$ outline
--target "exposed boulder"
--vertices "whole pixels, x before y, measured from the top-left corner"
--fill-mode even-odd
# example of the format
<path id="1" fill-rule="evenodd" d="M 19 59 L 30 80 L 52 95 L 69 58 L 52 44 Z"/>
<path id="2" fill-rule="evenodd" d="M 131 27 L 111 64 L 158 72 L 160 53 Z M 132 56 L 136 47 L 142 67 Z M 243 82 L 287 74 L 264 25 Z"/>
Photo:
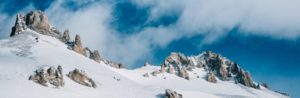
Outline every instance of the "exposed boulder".
<path id="1" fill-rule="evenodd" d="M 217 81 L 213 73 L 212 72 L 208 72 L 206 78 L 207 81 L 212 83 L 216 83 Z"/>
<path id="2" fill-rule="evenodd" d="M 82 85 L 84 85 L 90 87 L 96 88 L 97 86 L 95 82 L 93 81 L 95 80 L 93 80 L 86 75 L 83 71 L 79 71 L 78 69 L 74 69 L 74 70 L 68 73 L 67 76 L 74 81 Z"/>
<path id="3" fill-rule="evenodd" d="M 75 37 L 75 41 L 73 46 L 72 49 L 74 51 L 82 55 L 86 56 L 85 48 L 83 48 L 81 41 L 81 39 L 79 35 L 76 35 Z"/>
<path id="4" fill-rule="evenodd" d="M 183 95 L 179 93 L 178 93 L 175 91 L 169 90 L 171 89 L 167 89 L 165 90 L 165 94 L 164 98 L 183 98 Z"/>
<path id="5" fill-rule="evenodd" d="M 35 82 L 44 86 L 48 86 L 48 83 L 55 86 L 56 87 L 63 87 L 64 85 L 63 75 L 62 71 L 62 67 L 60 66 L 57 67 L 57 70 L 56 68 L 52 66 L 53 67 L 48 68 L 47 70 L 41 69 L 35 71 L 35 74 L 30 76 L 29 79 L 30 80 L 34 81 Z"/>

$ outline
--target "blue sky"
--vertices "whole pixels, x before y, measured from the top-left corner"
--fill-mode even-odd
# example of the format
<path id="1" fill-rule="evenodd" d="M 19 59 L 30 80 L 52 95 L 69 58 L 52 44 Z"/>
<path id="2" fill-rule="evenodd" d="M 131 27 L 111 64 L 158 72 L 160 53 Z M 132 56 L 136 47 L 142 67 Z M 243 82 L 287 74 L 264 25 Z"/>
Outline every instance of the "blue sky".
<path id="1" fill-rule="evenodd" d="M 242 2 L 226 0 L 221 4 L 212 1 L 202 0 L 190 0 L 186 2 L 175 1 L 143 0 L 122 0 L 118 1 L 92 0 L 75 1 L 69 0 L 65 1 L 37 0 L 22 0 L 22 4 L 17 0 L 10 0 L 8 1 L 0 1 L 0 31 L 1 39 L 8 37 L 11 27 L 14 22 L 16 12 L 25 13 L 34 9 L 39 9 L 44 11 L 49 17 L 50 22 L 61 30 L 68 29 L 73 33 L 79 33 L 83 38 L 83 43 L 91 48 L 100 50 L 103 57 L 126 64 L 130 68 L 135 68 L 143 65 L 145 61 L 158 65 L 172 52 L 181 52 L 187 55 L 196 55 L 205 50 L 211 50 L 220 54 L 236 62 L 251 73 L 255 80 L 259 82 L 267 82 L 273 90 L 277 90 L 287 92 L 293 97 L 300 97 L 298 93 L 300 90 L 299 82 L 300 84 L 300 46 L 300 18 L 299 20 L 300 13 L 297 6 L 300 2 L 291 0 L 291 1 L 278 0 L 269 4 L 270 0 L 246 0 Z"/>

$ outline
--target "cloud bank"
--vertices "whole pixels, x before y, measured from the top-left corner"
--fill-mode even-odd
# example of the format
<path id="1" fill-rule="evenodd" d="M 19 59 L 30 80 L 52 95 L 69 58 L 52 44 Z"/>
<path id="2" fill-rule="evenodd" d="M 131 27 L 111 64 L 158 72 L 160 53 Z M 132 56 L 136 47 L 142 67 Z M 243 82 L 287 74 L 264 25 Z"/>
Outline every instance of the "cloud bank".
<path id="1" fill-rule="evenodd" d="M 69 29 L 72 34 L 76 33 L 81 35 L 85 46 L 100 50 L 101 54 L 106 58 L 123 63 L 130 67 L 136 66 L 147 59 L 153 58 L 153 53 L 155 49 L 165 47 L 174 41 L 183 38 L 189 38 L 195 36 L 203 36 L 203 38 L 199 45 L 210 44 L 220 40 L 228 35 L 233 29 L 237 29 L 239 34 L 246 36 L 248 35 L 265 36 L 276 39 L 295 40 L 299 38 L 300 34 L 300 0 L 222 0 L 224 1 L 216 0 L 147 0 L 115 1 L 100 1 L 94 0 L 76 1 L 68 0 L 66 1 L 54 1 L 49 7 L 45 9 L 46 14 L 49 16 L 50 22 L 61 30 Z M 117 20 L 114 12 L 119 3 L 123 3 L 128 2 L 132 4 L 142 11 L 146 11 L 149 15 L 146 21 L 137 26 L 140 30 L 134 31 L 130 34 L 124 35 L 124 32 L 117 30 L 115 26 L 110 23 Z M 4 24 L 9 20 L 9 24 L 13 24 L 14 20 L 3 13 L 0 16 L 1 28 L 0 26 L 1 35 L 10 31 L 11 25 Z M 176 16 L 168 26 L 160 22 L 166 17 L 170 17 L 171 16 Z M 131 14 L 135 14 L 128 11 L 128 18 Z M 156 25 L 151 25 L 152 23 L 156 23 Z"/>

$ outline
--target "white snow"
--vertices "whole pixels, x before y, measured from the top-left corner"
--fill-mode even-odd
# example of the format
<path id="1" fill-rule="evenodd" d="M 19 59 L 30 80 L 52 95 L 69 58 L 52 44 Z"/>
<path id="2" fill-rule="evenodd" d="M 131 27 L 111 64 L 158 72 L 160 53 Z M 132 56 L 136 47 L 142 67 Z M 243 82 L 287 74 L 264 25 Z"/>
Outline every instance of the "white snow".
<path id="1" fill-rule="evenodd" d="M 169 74 L 168 73 L 160 74 L 155 77 L 150 74 L 149 77 L 143 77 L 143 74 L 147 72 L 149 73 L 160 68 L 157 66 L 146 66 L 134 70 L 122 69 L 116 69 L 108 66 L 101 62 L 100 64 L 88 58 L 67 49 L 67 46 L 55 38 L 48 36 L 39 34 L 30 30 L 25 30 L 25 31 L 14 37 L 0 41 L 0 97 L 3 98 L 67 98 L 135 98 L 160 98 L 164 93 L 164 89 L 171 89 L 183 94 L 183 98 L 238 98 L 242 97 L 249 98 L 285 98 L 287 97 L 266 89 L 259 90 L 236 84 L 231 81 L 224 82 L 219 80 L 217 84 L 210 83 L 203 79 L 205 75 L 203 69 L 198 69 L 190 73 L 192 79 L 186 80 L 175 75 Z M 64 76 L 65 86 L 60 88 L 46 87 L 40 85 L 32 81 L 28 80 L 29 76 L 34 73 L 35 69 L 52 66 L 58 67 L 58 64 L 62 66 L 64 75 L 65 75 L 70 71 L 76 68 L 85 71 L 86 74 L 94 80 L 98 86 L 97 88 L 90 88 L 76 83 L 65 76 Z M 34 39 L 37 37 L 39 38 L 39 43 Z M 116 80 L 120 78 L 120 82 Z M 197 78 L 198 75 L 201 78 Z"/>

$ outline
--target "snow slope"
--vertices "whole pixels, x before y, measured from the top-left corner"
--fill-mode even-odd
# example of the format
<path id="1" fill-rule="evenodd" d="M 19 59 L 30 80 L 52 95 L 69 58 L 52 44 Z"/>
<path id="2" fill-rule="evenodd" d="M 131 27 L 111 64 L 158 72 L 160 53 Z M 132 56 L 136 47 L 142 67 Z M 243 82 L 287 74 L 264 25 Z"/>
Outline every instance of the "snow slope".
<path id="1" fill-rule="evenodd" d="M 184 98 L 202 98 L 200 97 L 209 98 L 286 98 L 286 96 L 264 89 L 259 90 L 235 84 L 231 81 L 223 82 L 221 81 L 215 84 L 210 83 L 203 79 L 205 75 L 201 68 L 193 72 L 190 81 L 168 73 L 161 74 L 156 77 L 150 75 L 150 77 L 143 77 L 142 75 L 147 72 L 151 72 L 160 68 L 156 66 L 146 66 L 135 70 L 121 69 L 116 69 L 108 66 L 101 62 L 100 64 L 88 58 L 69 50 L 66 45 L 55 38 L 37 33 L 28 29 L 20 34 L 8 39 L 2 40 L 0 42 L 0 98 L 19 98 L 23 97 L 28 98 L 108 98 L 106 97 L 115 98 L 160 98 L 164 93 L 165 88 L 175 90 L 183 95 Z M 63 69 L 63 74 L 66 74 L 70 71 L 76 68 L 84 70 L 86 74 L 94 80 L 98 86 L 97 88 L 90 88 L 76 83 L 65 76 L 65 86 L 60 88 L 49 87 L 45 87 L 33 82 L 33 81 L 28 80 L 29 76 L 37 69 L 52 66 L 57 66 L 61 65 Z M 39 43 L 34 39 L 37 37 L 39 38 Z M 195 78 L 197 74 L 202 78 Z M 120 78 L 120 82 L 116 80 Z"/>

